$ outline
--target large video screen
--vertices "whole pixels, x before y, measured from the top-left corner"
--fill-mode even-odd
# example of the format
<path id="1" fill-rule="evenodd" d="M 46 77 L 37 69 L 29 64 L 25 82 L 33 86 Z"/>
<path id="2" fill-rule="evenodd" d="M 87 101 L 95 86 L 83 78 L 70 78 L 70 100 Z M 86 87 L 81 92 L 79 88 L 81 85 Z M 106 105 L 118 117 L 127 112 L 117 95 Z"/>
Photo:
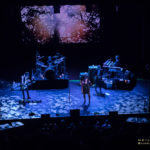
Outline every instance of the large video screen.
<path id="1" fill-rule="evenodd" d="M 100 29 L 101 22 L 99 10 L 96 5 L 92 5 L 90 10 L 88 12 L 86 6 L 87 5 L 64 5 L 60 6 L 58 11 L 57 13 L 54 6 L 27 6 L 21 7 L 21 20 L 24 26 L 24 29 L 22 33 L 23 35 L 22 37 L 23 41 L 30 41 L 35 40 L 37 43 L 42 44 L 48 43 L 55 40 L 60 43 L 83 43 L 94 42 L 98 42 L 100 35 L 98 34 Z"/>

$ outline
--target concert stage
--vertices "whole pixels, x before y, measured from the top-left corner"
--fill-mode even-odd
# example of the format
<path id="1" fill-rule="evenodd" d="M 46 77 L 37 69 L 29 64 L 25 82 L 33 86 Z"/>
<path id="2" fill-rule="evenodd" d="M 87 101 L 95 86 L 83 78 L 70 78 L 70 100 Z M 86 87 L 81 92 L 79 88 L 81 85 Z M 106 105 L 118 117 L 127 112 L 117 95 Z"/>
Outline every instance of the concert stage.
<path id="1" fill-rule="evenodd" d="M 62 116 L 70 116 L 70 109 L 80 109 L 80 116 L 89 116 L 97 114 L 100 115 L 108 115 L 110 111 L 118 111 L 119 114 L 140 114 L 147 113 L 148 111 L 149 81 L 141 80 L 137 80 L 136 86 L 130 91 L 126 90 L 122 90 L 102 89 L 102 90 L 105 95 L 104 97 L 98 96 L 96 95 L 95 88 L 91 87 L 91 103 L 92 104 L 88 105 L 88 98 L 85 105 L 83 105 L 83 96 L 81 92 L 81 87 L 78 80 L 70 80 L 68 88 L 63 89 L 35 90 L 29 90 L 31 99 L 31 101 L 41 100 L 41 103 L 33 103 L 19 104 L 19 102 L 22 98 L 22 94 L 21 91 L 11 91 L 8 87 L 0 89 L 0 106 L 1 120 L 17 119 L 34 118 L 40 118 L 42 114 L 49 114 L 53 117 Z M 32 113 L 32 116 L 28 115 Z"/>
<path id="2" fill-rule="evenodd" d="M 111 1 L 97 0 L 90 1 L 86 0 L 29 0 L 6 0 L 1 5 L 1 41 L 0 66 L 0 148 L 11 149 L 16 148 L 20 149 L 24 148 L 29 149 L 45 149 L 53 147 L 60 150 L 64 148 L 73 149 L 107 150 L 108 149 L 122 150 L 133 149 L 144 149 L 144 146 L 150 146 L 150 79 L 149 54 L 150 46 L 149 42 L 150 28 L 150 6 L 146 0 L 142 1 L 110 0 Z M 86 92 L 86 101 L 84 104 L 85 96 Z"/>

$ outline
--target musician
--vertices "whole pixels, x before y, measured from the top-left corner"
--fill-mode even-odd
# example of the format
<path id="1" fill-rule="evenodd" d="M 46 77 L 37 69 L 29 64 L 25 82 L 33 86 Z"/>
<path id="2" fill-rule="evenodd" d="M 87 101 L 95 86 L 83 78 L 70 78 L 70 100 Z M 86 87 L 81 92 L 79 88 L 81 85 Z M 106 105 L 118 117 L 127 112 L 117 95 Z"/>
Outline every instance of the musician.
<path id="1" fill-rule="evenodd" d="M 21 76 L 21 89 L 23 97 L 24 102 L 25 100 L 25 90 L 27 94 L 27 99 L 30 99 L 28 88 L 28 85 L 30 81 L 29 76 L 29 72 L 26 72 L 25 74 Z"/>
<path id="2" fill-rule="evenodd" d="M 82 92 L 84 100 L 84 105 L 86 102 L 86 94 L 88 94 L 89 102 L 90 105 L 90 91 L 91 81 L 89 80 L 87 75 L 83 77 L 80 82 Z"/>
<path id="3" fill-rule="evenodd" d="M 47 62 L 48 66 L 51 66 L 52 64 L 52 56 L 48 56 L 48 58 Z"/>
<path id="4" fill-rule="evenodd" d="M 113 66 L 118 67 L 120 67 L 120 56 L 118 55 L 115 56 L 115 61 L 113 65 Z"/>
<path id="5" fill-rule="evenodd" d="M 102 83 L 103 85 L 102 76 L 103 70 L 102 70 L 100 65 L 98 65 L 96 78 L 95 79 L 95 90 L 98 95 L 100 94 L 101 96 L 102 92 Z M 100 93 L 98 93 L 98 89 L 97 91 L 98 88 Z"/>
<path id="6" fill-rule="evenodd" d="M 97 76 L 100 76 L 102 71 L 101 68 L 100 64 L 99 66 L 98 64 L 97 72 Z"/>

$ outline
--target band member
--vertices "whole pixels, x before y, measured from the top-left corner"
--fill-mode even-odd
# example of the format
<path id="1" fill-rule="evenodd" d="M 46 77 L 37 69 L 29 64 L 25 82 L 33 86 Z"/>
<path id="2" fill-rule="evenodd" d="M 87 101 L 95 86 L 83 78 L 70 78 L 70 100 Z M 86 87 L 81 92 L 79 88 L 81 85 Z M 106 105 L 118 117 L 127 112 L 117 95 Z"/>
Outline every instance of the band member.
<path id="1" fill-rule="evenodd" d="M 100 76 L 102 71 L 101 67 L 102 66 L 98 65 L 97 72 L 97 76 Z"/>
<path id="2" fill-rule="evenodd" d="M 23 97 L 24 102 L 25 100 L 25 90 L 27 94 L 27 99 L 30 99 L 28 88 L 28 85 L 30 81 L 29 78 L 29 72 L 26 72 L 25 74 L 21 76 L 21 89 Z"/>
<path id="3" fill-rule="evenodd" d="M 120 67 L 120 56 L 118 55 L 115 56 L 115 61 L 113 65 L 116 67 Z"/>
<path id="4" fill-rule="evenodd" d="M 90 91 L 91 81 L 89 80 L 87 75 L 83 77 L 80 82 L 81 88 L 83 94 L 84 102 L 85 105 L 86 101 L 86 94 L 88 94 L 89 102 L 90 105 Z"/>
<path id="5" fill-rule="evenodd" d="M 100 95 L 103 94 L 102 91 L 102 83 L 103 85 L 102 75 L 103 69 L 102 71 L 100 64 L 97 69 L 97 74 L 95 78 L 95 90 L 98 96 L 100 93 Z"/>
<path id="6" fill-rule="evenodd" d="M 47 62 L 48 66 L 52 66 L 53 65 L 52 56 L 48 56 L 48 58 Z"/>

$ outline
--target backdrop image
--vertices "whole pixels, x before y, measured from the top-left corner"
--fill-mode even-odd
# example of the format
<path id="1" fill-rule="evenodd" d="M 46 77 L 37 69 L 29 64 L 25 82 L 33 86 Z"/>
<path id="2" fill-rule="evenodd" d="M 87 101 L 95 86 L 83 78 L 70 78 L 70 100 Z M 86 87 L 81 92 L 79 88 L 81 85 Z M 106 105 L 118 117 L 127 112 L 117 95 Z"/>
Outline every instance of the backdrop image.
<path id="1" fill-rule="evenodd" d="M 61 5 L 59 8 L 59 12 L 55 13 L 55 9 L 54 6 L 30 6 L 22 7 L 21 10 L 21 19 L 25 26 L 29 31 L 31 35 L 26 35 L 24 30 L 22 33 L 23 35 L 23 41 L 32 41 L 32 37 L 38 43 L 43 44 L 47 43 L 51 41 L 55 38 L 58 38 L 59 43 L 85 43 L 93 41 L 94 42 L 98 42 L 100 34 L 97 34 L 100 29 L 100 17 L 99 10 L 96 5 L 93 4 L 90 11 L 86 11 L 86 5 Z"/>

